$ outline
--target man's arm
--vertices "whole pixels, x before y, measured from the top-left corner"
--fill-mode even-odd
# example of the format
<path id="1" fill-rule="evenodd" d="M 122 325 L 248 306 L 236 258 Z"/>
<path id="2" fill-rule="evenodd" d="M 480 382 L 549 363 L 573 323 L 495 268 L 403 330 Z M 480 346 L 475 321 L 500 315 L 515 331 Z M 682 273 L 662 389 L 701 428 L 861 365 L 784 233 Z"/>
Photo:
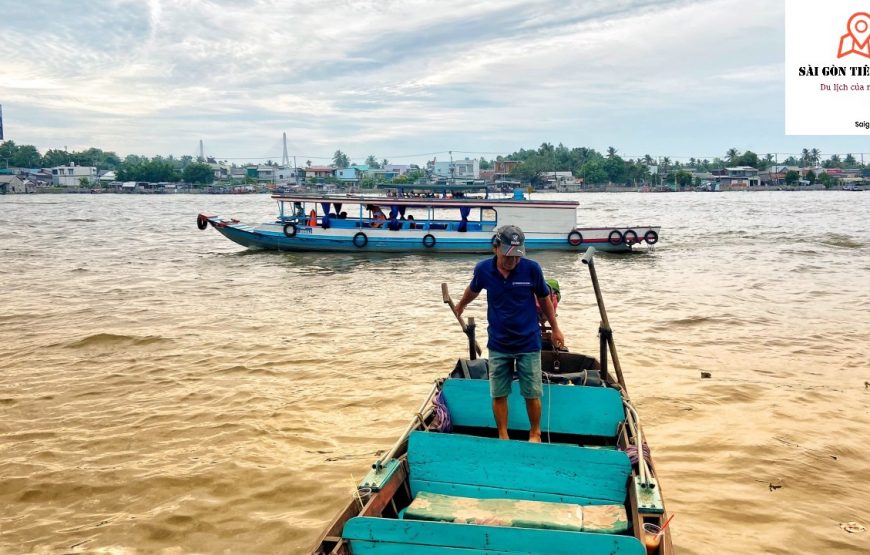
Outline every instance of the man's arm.
<path id="1" fill-rule="evenodd" d="M 456 315 L 461 317 L 461 315 L 468 304 L 472 302 L 479 294 L 479 292 L 474 292 L 470 287 L 466 287 L 462 297 L 459 302 L 455 307 Z"/>
<path id="2" fill-rule="evenodd" d="M 559 327 L 553 304 L 549 295 L 538 299 L 543 313 L 549 323 L 552 330 L 552 341 L 555 348 L 562 348 L 564 345 L 564 337 Z"/>

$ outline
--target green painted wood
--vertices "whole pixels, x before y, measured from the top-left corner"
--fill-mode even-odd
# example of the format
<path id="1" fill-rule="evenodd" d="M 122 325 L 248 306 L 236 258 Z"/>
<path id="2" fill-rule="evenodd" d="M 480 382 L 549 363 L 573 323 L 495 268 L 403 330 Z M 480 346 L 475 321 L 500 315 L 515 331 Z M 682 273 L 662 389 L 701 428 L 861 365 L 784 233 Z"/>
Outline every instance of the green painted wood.
<path id="1" fill-rule="evenodd" d="M 442 434 L 431 432 L 413 432 L 409 437 L 408 459 L 411 479 L 421 481 L 462 484 L 509 490 L 511 499 L 528 499 L 528 492 L 597 499 L 614 504 L 625 503 L 630 464 L 625 452 L 592 449 L 562 444 L 539 444 L 520 441 L 511 441 L 454 434 Z M 416 494 L 412 482 L 412 494 Z"/>
<path id="2" fill-rule="evenodd" d="M 359 485 L 360 488 L 369 488 L 375 491 L 380 491 L 389 481 L 395 472 L 400 468 L 401 464 L 397 459 L 392 459 L 387 462 L 385 466 L 379 470 L 373 467 Z"/>
<path id="3" fill-rule="evenodd" d="M 543 389 L 541 426 L 543 431 L 601 437 L 615 437 L 625 416 L 621 397 L 616 389 L 608 388 L 543 384 Z M 443 393 L 454 425 L 464 426 L 496 428 L 488 380 L 458 379 L 449 379 L 444 382 Z M 530 428 L 524 401 L 520 394 L 518 382 L 512 383 L 512 392 L 508 399 L 508 429 L 526 430 Z"/>
<path id="4" fill-rule="evenodd" d="M 515 553 L 563 555 L 575 555 L 580 553 L 599 554 L 644 555 L 645 550 L 642 544 L 632 536 L 549 530 L 502 527 L 436 522 L 401 520 L 367 517 L 354 517 L 346 523 L 343 532 L 343 538 L 350 540 L 352 552 L 356 555 L 360 553 L 377 553 L 392 554 L 398 551 L 356 551 L 357 543 L 397 544 L 405 547 L 405 553 L 422 553 L 417 546 L 426 546 L 442 548 L 463 548 L 467 550 L 478 550 L 488 553 Z"/>
<path id="5" fill-rule="evenodd" d="M 520 492 L 506 488 L 497 488 L 474 485 L 438 482 L 417 479 L 412 477 L 410 481 L 411 491 L 416 493 L 424 491 L 443 494 L 483 499 L 500 498 L 514 498 L 513 495 L 519 494 L 519 498 L 529 500 L 580 504 L 581 505 L 594 505 L 609 504 L 613 501 L 586 497 L 571 496 L 540 492 Z"/>
<path id="6" fill-rule="evenodd" d="M 516 555 L 519 553 L 529 554 L 533 552 L 501 551 L 460 548 L 417 545 L 400 544 L 359 540 L 353 540 L 352 545 L 352 551 L 353 555 L 466 555 Z"/>

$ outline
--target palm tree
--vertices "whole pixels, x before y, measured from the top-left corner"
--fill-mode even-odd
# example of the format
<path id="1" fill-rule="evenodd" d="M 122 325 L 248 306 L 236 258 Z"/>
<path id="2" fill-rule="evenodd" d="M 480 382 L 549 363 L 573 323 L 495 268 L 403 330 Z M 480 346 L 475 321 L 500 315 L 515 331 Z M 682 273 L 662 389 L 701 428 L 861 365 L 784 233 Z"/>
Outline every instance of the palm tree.
<path id="1" fill-rule="evenodd" d="M 617 151 L 618 150 L 611 146 L 607 148 L 607 158 L 610 159 L 614 158 L 616 155 Z"/>
<path id="2" fill-rule="evenodd" d="M 813 165 L 814 166 L 818 166 L 821 155 L 820 149 L 814 148 L 810 150 L 811 161 Z"/>
<path id="3" fill-rule="evenodd" d="M 648 154 L 646 154 L 643 159 L 644 163 L 648 166 L 654 165 L 654 161 L 652 157 Z"/>
<path id="4" fill-rule="evenodd" d="M 306 163 L 306 167 L 311 167 L 312 163 L 311 160 L 306 160 L 305 165 Z"/>
<path id="5" fill-rule="evenodd" d="M 333 162 L 336 167 L 340 169 L 346 168 L 350 165 L 350 161 L 347 155 L 338 149 L 334 154 L 333 158 Z"/>
<path id="6" fill-rule="evenodd" d="M 807 148 L 803 148 L 805 149 L 802 149 L 800 162 L 802 167 L 808 166 L 810 162 L 810 158 L 811 156 L 810 152 Z"/>
<path id="7" fill-rule="evenodd" d="M 734 148 L 729 148 L 726 153 L 726 157 L 729 163 L 733 163 L 736 158 L 740 156 L 740 152 L 738 149 Z"/>

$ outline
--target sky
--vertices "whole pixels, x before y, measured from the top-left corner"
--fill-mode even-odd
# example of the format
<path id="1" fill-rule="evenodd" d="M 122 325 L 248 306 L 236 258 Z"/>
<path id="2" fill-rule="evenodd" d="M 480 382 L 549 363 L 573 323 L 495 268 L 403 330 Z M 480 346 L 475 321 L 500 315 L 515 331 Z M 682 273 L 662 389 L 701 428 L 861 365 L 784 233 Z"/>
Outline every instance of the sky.
<path id="1" fill-rule="evenodd" d="M 291 161 L 326 164 L 338 148 L 360 163 L 368 154 L 397 163 L 421 163 L 434 158 L 493 157 L 548 143 L 605 150 L 612 145 L 623 158 L 670 156 L 672 160 L 723 157 L 729 148 L 784 155 L 818 147 L 824 154 L 870 152 L 866 137 L 784 135 L 784 1 L 769 0 L 475 0 L 346 0 L 342 1 L 116 0 L 0 0 L 0 92 L 6 140 L 35 145 L 42 153 L 51 148 L 78 150 L 95 147 L 125 155 L 197 155 L 201 139 L 206 155 L 235 162 L 281 160 L 285 132 Z"/>

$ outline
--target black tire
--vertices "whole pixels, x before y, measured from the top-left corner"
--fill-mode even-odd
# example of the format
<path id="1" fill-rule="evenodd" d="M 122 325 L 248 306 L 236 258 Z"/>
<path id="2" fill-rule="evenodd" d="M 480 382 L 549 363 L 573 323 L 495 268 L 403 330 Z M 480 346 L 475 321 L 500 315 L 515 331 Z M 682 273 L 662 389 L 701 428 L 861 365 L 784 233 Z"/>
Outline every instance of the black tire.
<path id="1" fill-rule="evenodd" d="M 203 230 L 205 230 L 208 226 L 208 219 L 204 216 L 200 214 L 197 218 L 197 225 L 198 229 Z"/>
<path id="2" fill-rule="evenodd" d="M 431 248 L 435 246 L 436 242 L 436 237 L 431 234 L 427 234 L 423 237 L 422 242 L 424 247 L 427 248 Z"/>
<path id="3" fill-rule="evenodd" d="M 368 242 L 368 239 L 366 234 L 362 232 L 357 232 L 353 237 L 353 242 L 354 246 L 358 248 L 362 248 L 366 246 Z"/>
<path id="4" fill-rule="evenodd" d="M 572 230 L 567 237 L 568 243 L 572 246 L 578 246 L 582 244 L 583 240 L 582 234 L 576 230 Z"/>
<path id="5" fill-rule="evenodd" d="M 295 237 L 297 233 L 297 227 L 295 223 L 289 223 L 284 225 L 283 231 L 285 236 L 289 238 Z"/>
<path id="6" fill-rule="evenodd" d="M 618 230 L 612 230 L 609 235 L 608 240 L 611 245 L 619 245 L 623 243 L 623 234 Z"/>
<path id="7" fill-rule="evenodd" d="M 640 242 L 638 235 L 634 230 L 630 229 L 623 234 L 623 239 L 626 244 L 631 245 Z"/>
<path id="8" fill-rule="evenodd" d="M 656 231 L 652 230 L 648 230 L 644 235 L 644 239 L 646 243 L 652 245 L 658 243 L 658 235 Z"/>

